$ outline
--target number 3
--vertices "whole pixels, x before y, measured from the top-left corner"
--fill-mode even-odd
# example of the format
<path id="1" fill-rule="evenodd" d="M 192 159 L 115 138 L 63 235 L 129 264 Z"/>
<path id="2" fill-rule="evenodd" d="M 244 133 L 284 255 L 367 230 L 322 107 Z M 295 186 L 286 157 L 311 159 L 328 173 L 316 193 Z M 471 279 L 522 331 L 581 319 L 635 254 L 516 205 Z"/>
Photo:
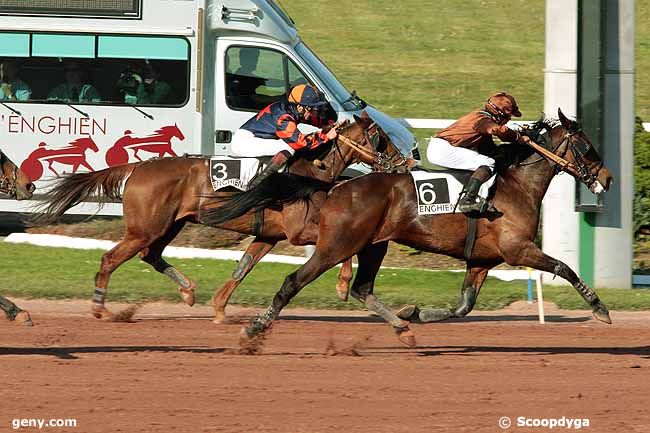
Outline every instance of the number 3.
<path id="1" fill-rule="evenodd" d="M 223 163 L 219 162 L 213 165 L 213 170 L 217 171 L 216 172 L 213 176 L 214 181 L 215 180 L 223 180 L 227 178 L 228 176 L 227 170 L 227 166 Z"/>

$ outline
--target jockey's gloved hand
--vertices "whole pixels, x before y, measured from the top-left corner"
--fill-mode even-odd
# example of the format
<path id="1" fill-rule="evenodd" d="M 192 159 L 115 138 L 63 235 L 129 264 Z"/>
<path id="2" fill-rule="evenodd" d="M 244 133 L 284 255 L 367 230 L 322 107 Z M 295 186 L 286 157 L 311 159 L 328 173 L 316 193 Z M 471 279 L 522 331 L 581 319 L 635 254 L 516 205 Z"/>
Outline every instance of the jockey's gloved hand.
<path id="1" fill-rule="evenodd" d="M 533 142 L 529 137 L 521 133 L 517 141 L 518 143 L 528 145 Z"/>
<path id="2" fill-rule="evenodd" d="M 327 130 L 326 136 L 327 136 L 329 140 L 331 140 L 335 139 L 338 135 L 336 128 L 331 128 L 328 132 Z"/>

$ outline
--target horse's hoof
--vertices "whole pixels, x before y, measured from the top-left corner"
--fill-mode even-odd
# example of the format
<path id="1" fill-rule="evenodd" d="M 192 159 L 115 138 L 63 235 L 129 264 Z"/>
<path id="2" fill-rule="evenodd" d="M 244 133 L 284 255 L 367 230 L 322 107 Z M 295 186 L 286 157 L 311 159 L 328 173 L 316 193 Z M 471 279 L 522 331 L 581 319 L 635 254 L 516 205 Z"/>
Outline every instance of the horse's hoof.
<path id="1" fill-rule="evenodd" d="M 101 320 L 110 321 L 113 319 L 113 315 L 110 311 L 105 308 L 94 308 L 94 306 L 91 312 L 94 317 Z"/>
<path id="2" fill-rule="evenodd" d="M 419 320 L 419 316 L 420 310 L 416 305 L 405 305 L 394 313 L 401 319 L 410 322 L 414 321 Z"/>
<path id="3" fill-rule="evenodd" d="M 213 323 L 218 324 L 224 324 L 226 321 L 226 316 L 224 313 L 218 312 L 216 312 L 213 321 Z"/>
<path id="4" fill-rule="evenodd" d="M 446 320 L 452 317 L 452 312 L 448 309 L 426 309 L 420 311 L 419 315 L 419 319 L 424 323 L 434 322 Z"/>
<path id="5" fill-rule="evenodd" d="M 408 348 L 416 348 L 416 341 L 414 333 L 407 327 L 405 328 L 399 329 L 396 331 L 398 336 L 398 340 Z"/>
<path id="6" fill-rule="evenodd" d="M 339 299 L 343 301 L 347 301 L 349 297 L 349 292 L 350 288 L 349 283 L 345 282 L 347 283 L 338 282 L 336 285 L 336 292 Z"/>
<path id="7" fill-rule="evenodd" d="M 33 323 L 30 314 L 26 311 L 20 311 L 16 316 L 14 320 L 19 324 L 23 325 L 24 326 L 33 326 Z"/>
<path id="8" fill-rule="evenodd" d="M 178 290 L 185 304 L 191 307 L 195 304 L 195 293 L 194 288 L 196 287 L 195 283 L 191 282 L 191 286 L 189 288 L 179 287 Z"/>
<path id="9" fill-rule="evenodd" d="M 596 319 L 600 321 L 608 324 L 612 324 L 612 322 L 608 309 L 601 303 L 599 303 L 593 307 L 593 315 Z"/>

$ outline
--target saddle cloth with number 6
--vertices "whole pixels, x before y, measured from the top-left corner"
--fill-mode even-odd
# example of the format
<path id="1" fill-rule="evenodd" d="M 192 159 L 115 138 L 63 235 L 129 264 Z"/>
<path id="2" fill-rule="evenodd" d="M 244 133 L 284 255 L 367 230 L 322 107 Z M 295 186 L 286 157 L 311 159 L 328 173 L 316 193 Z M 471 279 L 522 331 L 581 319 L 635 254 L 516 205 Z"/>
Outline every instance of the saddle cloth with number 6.
<path id="1" fill-rule="evenodd" d="M 428 215 L 449 213 L 453 213 L 464 186 L 472 175 L 472 171 L 460 170 L 449 170 L 431 171 L 419 169 L 410 172 L 413 179 L 415 188 L 419 215 Z M 493 175 L 489 180 L 482 185 L 479 194 L 482 198 L 487 198 L 491 188 L 495 181 L 497 175 Z M 455 212 L 459 212 L 457 208 Z"/>
<path id="2" fill-rule="evenodd" d="M 265 164 L 259 158 L 245 157 L 241 157 L 215 156 L 210 159 L 210 180 L 215 191 L 228 187 L 233 187 L 242 191 L 245 191 L 249 182 Z"/>

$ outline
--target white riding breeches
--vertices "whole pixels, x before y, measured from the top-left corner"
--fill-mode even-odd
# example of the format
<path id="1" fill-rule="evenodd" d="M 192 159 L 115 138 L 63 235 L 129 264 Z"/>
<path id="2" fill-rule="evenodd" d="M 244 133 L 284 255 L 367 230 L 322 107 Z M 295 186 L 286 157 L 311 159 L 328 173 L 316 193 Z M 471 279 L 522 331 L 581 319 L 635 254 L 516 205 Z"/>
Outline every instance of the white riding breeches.
<path id="1" fill-rule="evenodd" d="M 241 157 L 273 156 L 282 151 L 288 151 L 293 155 L 296 151 L 287 143 L 281 139 L 266 139 L 257 137 L 250 131 L 243 129 L 237 129 L 233 135 L 231 142 L 231 155 Z"/>
<path id="2" fill-rule="evenodd" d="M 495 160 L 470 149 L 453 146 L 444 139 L 432 137 L 429 142 L 427 150 L 427 158 L 429 162 L 435 165 L 447 168 L 455 169 L 470 170 L 474 171 L 481 166 L 487 166 L 494 171 Z"/>

